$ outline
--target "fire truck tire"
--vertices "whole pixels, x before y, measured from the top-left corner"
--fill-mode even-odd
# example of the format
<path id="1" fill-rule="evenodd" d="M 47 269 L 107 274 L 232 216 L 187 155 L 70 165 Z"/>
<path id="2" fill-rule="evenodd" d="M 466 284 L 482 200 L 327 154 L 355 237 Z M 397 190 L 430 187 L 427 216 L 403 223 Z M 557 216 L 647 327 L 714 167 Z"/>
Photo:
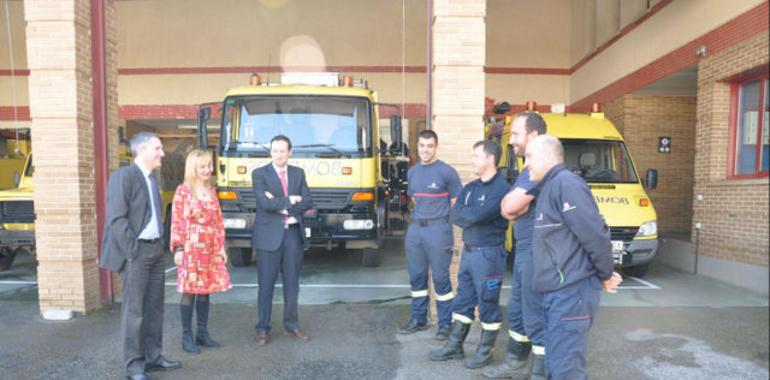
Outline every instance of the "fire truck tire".
<path id="1" fill-rule="evenodd" d="M 6 270 L 10 268 L 14 260 L 18 250 L 13 250 L 3 247 L 5 248 L 0 248 L 0 271 Z"/>
<path id="2" fill-rule="evenodd" d="M 365 267 L 378 267 L 381 262 L 381 258 L 379 250 L 371 248 L 362 249 L 361 265 Z"/>
<path id="3" fill-rule="evenodd" d="M 228 256 L 229 260 L 233 267 L 245 267 L 251 265 L 252 253 L 252 248 L 236 247 L 230 247 L 226 249 Z"/>

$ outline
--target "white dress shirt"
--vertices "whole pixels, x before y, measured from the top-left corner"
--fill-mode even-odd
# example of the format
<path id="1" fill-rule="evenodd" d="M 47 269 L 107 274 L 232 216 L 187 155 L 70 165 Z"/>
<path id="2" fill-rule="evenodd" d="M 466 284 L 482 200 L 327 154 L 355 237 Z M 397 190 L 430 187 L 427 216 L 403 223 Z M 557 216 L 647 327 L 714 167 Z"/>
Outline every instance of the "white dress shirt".
<path id="1" fill-rule="evenodd" d="M 143 239 L 150 240 L 160 238 L 160 230 L 157 221 L 158 220 L 156 211 L 154 205 L 154 198 L 155 196 L 149 176 L 152 175 L 152 171 L 144 167 L 138 161 L 134 161 L 141 171 L 145 180 L 145 182 L 150 198 L 150 206 L 152 214 L 149 222 L 145 228 L 141 232 L 138 237 L 138 239 Z"/>

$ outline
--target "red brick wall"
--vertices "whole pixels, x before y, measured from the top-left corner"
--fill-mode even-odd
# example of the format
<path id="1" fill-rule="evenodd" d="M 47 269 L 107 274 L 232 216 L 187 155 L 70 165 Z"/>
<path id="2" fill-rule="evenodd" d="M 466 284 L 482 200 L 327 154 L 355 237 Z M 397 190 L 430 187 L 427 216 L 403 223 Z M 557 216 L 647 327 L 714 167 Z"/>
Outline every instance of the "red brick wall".
<path id="1" fill-rule="evenodd" d="M 607 117 L 615 124 L 624 136 L 628 148 L 633 158 L 640 176 L 643 178 L 648 169 L 657 169 L 659 178 L 657 189 L 646 190 L 653 202 L 657 213 L 659 230 L 665 233 L 689 233 L 692 219 L 692 202 L 695 118 L 696 98 L 681 96 L 641 96 L 627 95 L 612 102 L 605 107 Z M 657 151 L 659 137 L 671 137 L 672 149 L 670 153 L 661 153 Z"/>
<path id="2" fill-rule="evenodd" d="M 767 267 L 770 244 L 768 222 L 768 179 L 727 180 L 730 91 L 729 77 L 768 64 L 768 35 L 767 30 L 704 59 L 699 63 L 695 166 L 694 195 L 703 194 L 703 201 L 694 200 L 693 221 L 702 223 L 700 253 L 712 257 Z"/>

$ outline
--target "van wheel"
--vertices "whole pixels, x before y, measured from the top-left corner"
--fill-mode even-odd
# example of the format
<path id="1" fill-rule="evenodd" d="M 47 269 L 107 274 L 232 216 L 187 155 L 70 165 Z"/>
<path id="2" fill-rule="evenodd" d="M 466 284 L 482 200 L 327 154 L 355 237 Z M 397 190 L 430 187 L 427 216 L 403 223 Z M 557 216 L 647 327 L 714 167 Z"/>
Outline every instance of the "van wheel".
<path id="1" fill-rule="evenodd" d="M 361 262 L 362 266 L 367 267 L 376 267 L 380 265 L 381 259 L 380 255 L 379 250 L 371 248 L 362 249 L 362 255 Z"/>
<path id="2" fill-rule="evenodd" d="M 8 248 L 0 248 L 0 271 L 9 269 L 13 262 L 17 253 L 17 250 L 12 250 Z"/>
<path id="3" fill-rule="evenodd" d="M 649 264 L 644 264 L 640 265 L 635 265 L 637 266 L 623 268 L 623 273 L 629 276 L 635 277 L 638 278 L 642 278 L 647 272 L 649 268 Z"/>
<path id="4" fill-rule="evenodd" d="M 226 249 L 229 260 L 233 267 L 245 267 L 251 265 L 252 252 L 252 248 L 234 247 L 230 247 Z"/>

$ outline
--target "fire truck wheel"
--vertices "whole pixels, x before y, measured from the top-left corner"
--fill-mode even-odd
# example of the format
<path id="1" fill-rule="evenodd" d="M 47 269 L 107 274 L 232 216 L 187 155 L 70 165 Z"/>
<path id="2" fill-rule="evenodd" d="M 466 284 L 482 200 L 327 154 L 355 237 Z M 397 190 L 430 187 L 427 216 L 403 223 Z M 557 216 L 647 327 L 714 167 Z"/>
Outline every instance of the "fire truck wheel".
<path id="1" fill-rule="evenodd" d="M 16 250 L 12 250 L 6 247 L 2 247 L 4 248 L 0 248 L 0 271 L 9 269 L 14 261 L 17 252 Z"/>
<path id="2" fill-rule="evenodd" d="M 234 247 L 230 247 L 226 249 L 230 263 L 235 267 L 245 267 L 251 265 L 252 252 L 252 248 Z"/>
<path id="3" fill-rule="evenodd" d="M 376 249 L 368 248 L 364 248 L 366 249 L 362 249 L 362 255 L 361 262 L 362 266 L 367 267 L 376 267 L 380 265 L 381 257 L 379 251 Z"/>

